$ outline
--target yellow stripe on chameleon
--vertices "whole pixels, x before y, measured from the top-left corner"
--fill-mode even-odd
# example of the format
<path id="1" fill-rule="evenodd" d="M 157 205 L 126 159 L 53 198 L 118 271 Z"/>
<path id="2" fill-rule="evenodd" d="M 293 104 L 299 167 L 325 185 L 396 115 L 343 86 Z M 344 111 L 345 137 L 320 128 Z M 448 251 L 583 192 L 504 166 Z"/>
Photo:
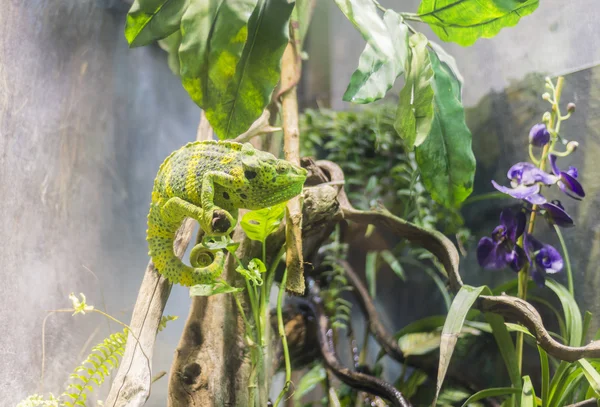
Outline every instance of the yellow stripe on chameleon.
<path id="1" fill-rule="evenodd" d="M 197 180 L 198 176 L 196 174 L 198 164 L 202 158 L 202 154 L 193 154 L 190 158 L 187 164 L 186 173 L 186 180 L 185 187 L 187 195 L 190 201 L 195 202 L 199 201 L 199 196 L 198 185 L 200 184 L 200 180 Z"/>
<path id="2" fill-rule="evenodd" d="M 235 153 L 229 153 L 225 155 L 224 155 L 222 159 L 221 160 L 221 164 L 225 165 L 230 163 L 236 158 L 237 154 Z"/>
<path id="3" fill-rule="evenodd" d="M 237 167 L 231 169 L 230 171 L 230 175 L 237 179 L 241 179 L 243 175 L 243 169 L 241 166 L 237 166 Z"/>
<path id="4" fill-rule="evenodd" d="M 173 195 L 173 191 L 171 182 L 171 178 L 173 173 L 172 166 L 172 160 L 168 160 L 165 164 L 164 171 L 163 169 L 164 174 L 165 192 L 167 196 L 171 196 Z"/>

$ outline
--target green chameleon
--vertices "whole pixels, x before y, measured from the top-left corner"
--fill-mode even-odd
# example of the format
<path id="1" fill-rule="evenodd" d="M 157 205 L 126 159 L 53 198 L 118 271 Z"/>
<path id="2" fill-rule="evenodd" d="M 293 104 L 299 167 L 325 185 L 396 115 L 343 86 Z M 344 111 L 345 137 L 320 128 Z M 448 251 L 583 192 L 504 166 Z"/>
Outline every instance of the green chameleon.
<path id="1" fill-rule="evenodd" d="M 229 234 L 236 224 L 239 208 L 257 210 L 289 200 L 300 193 L 308 172 L 284 160 L 277 159 L 271 154 L 253 148 L 249 143 L 243 144 L 227 141 L 204 141 L 190 143 L 170 155 L 161 165 L 154 183 L 148 221 L 147 239 L 151 258 L 157 271 L 171 282 L 186 286 L 210 283 L 222 273 L 225 255 L 220 249 L 209 264 L 196 262 L 192 251 L 191 262 L 194 267 L 187 266 L 175 255 L 173 245 L 176 232 L 186 217 L 196 219 L 207 236 L 220 236 Z"/>

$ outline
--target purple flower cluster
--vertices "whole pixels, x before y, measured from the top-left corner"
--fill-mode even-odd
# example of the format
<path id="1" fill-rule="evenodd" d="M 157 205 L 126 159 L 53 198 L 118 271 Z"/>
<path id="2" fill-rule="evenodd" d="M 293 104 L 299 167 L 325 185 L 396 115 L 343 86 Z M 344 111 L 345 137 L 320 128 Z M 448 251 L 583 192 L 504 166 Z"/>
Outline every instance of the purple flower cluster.
<path id="1" fill-rule="evenodd" d="M 545 275 L 560 272 L 564 264 L 560 253 L 553 247 L 538 240 L 532 235 L 525 233 L 526 218 L 524 211 L 514 215 L 510 210 L 503 210 L 500 217 L 500 225 L 495 228 L 491 237 L 485 237 L 480 240 L 477 249 L 478 262 L 482 267 L 490 269 L 500 269 L 508 266 L 518 272 L 528 262 L 534 281 L 542 287 L 545 283 Z M 493 186 L 499 191 L 517 199 L 525 201 L 527 210 L 533 204 L 532 210 L 539 210 L 549 223 L 562 227 L 574 226 L 573 220 L 558 200 L 548 201 L 541 193 L 541 185 L 548 186 L 557 185 L 561 191 L 571 198 L 579 200 L 586 195 L 578 179 L 578 169 L 572 166 L 563 172 L 557 165 L 557 156 L 549 153 L 548 157 L 552 170 L 551 174 L 528 162 L 520 162 L 512 166 L 506 174 L 512 187 L 505 187 L 492 180 Z M 537 124 L 531 128 L 529 136 L 530 144 L 537 147 L 542 147 L 550 141 L 550 134 L 544 124 Z M 516 241 L 523 236 L 521 247 Z"/>

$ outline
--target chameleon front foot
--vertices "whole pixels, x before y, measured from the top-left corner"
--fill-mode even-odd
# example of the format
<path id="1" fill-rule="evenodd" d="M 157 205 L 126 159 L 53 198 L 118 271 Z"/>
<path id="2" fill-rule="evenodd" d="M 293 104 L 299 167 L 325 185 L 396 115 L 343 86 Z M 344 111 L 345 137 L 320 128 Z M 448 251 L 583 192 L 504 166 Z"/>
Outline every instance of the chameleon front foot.
<path id="1" fill-rule="evenodd" d="M 212 212 L 212 218 L 210 224 L 210 230 L 206 232 L 207 235 L 218 236 L 227 235 L 232 231 L 235 226 L 235 221 L 232 215 L 228 212 L 222 209 L 218 208 Z"/>

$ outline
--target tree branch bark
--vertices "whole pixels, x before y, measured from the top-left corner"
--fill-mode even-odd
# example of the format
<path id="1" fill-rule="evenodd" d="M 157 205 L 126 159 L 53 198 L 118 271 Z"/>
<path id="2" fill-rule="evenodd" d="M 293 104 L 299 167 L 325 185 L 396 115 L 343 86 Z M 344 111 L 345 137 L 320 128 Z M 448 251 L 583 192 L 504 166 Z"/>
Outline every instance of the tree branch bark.
<path id="1" fill-rule="evenodd" d="M 154 270 L 154 264 L 150 261 L 147 266 L 134 308 L 130 325 L 132 330 L 129 334 L 125 351 L 118 370 L 105 403 L 106 406 L 120 407 L 129 406 L 142 406 L 149 397 L 152 378 L 152 358 L 157 330 L 167 301 L 171 290 L 171 284 Z M 191 240 L 195 224 L 193 220 L 187 218 L 176 235 L 174 246 L 175 253 L 179 258 L 183 256 Z M 202 111 L 197 134 L 197 140 L 212 139 L 212 130 Z M 137 349 L 140 345 L 143 349 L 143 353 Z M 140 340 L 138 344 L 132 333 Z"/>

